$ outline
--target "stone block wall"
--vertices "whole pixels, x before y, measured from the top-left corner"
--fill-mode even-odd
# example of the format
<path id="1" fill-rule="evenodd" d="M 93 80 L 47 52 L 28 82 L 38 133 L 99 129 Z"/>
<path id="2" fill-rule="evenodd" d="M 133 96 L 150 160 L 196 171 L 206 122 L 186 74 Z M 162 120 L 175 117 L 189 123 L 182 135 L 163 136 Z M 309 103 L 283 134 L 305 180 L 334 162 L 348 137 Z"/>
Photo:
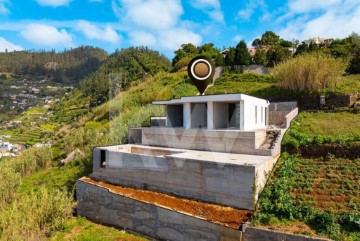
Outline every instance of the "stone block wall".
<path id="1" fill-rule="evenodd" d="M 77 210 L 78 215 L 84 216 L 95 222 L 125 228 L 157 239 L 177 241 L 203 240 L 206 241 L 216 240 L 241 241 L 241 230 L 237 230 L 213 223 L 168 209 L 122 196 L 118 194 L 113 193 L 106 188 L 101 187 L 79 180 L 76 182 L 76 193 L 78 205 Z"/>
<path id="2" fill-rule="evenodd" d="M 328 239 L 320 238 L 301 235 L 292 234 L 279 231 L 269 230 L 253 227 L 247 227 L 244 232 L 243 241 L 288 241 L 286 240 L 293 241 L 331 241 Z"/>

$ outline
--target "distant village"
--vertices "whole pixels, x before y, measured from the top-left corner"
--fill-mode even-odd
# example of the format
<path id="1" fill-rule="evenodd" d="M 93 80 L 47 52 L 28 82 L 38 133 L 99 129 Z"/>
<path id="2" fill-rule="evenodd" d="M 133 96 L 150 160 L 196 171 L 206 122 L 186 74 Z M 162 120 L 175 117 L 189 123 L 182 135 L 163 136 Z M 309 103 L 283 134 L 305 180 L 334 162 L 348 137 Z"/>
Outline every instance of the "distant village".
<path id="1" fill-rule="evenodd" d="M 7 91 L 3 91 L 0 100 L 0 111 L 13 110 L 17 109 L 24 110 L 31 108 L 39 104 L 51 104 L 52 100 L 51 100 L 54 96 L 59 96 L 67 90 L 74 88 L 71 86 L 60 86 L 59 84 L 55 84 L 46 79 L 38 80 L 33 80 L 24 79 L 20 80 L 12 81 L 9 84 L 3 83 L 3 87 Z"/>

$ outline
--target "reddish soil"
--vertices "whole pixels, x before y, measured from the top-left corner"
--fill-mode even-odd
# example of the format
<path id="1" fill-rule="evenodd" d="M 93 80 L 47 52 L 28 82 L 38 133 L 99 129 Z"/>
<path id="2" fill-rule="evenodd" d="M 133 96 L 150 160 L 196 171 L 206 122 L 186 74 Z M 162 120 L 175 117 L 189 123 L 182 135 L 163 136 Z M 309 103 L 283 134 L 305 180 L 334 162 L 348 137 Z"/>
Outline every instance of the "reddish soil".
<path id="1" fill-rule="evenodd" d="M 235 229 L 239 229 L 241 225 L 247 221 L 251 216 L 251 212 L 247 210 L 238 209 L 230 207 L 207 203 L 184 198 L 175 197 L 170 195 L 152 191 L 119 186 L 107 183 L 96 181 L 88 177 L 83 177 L 81 180 L 95 185 L 107 188 L 114 193 L 140 201 L 157 205 L 168 209 L 173 210 L 193 216 L 204 219 L 208 221 Z"/>

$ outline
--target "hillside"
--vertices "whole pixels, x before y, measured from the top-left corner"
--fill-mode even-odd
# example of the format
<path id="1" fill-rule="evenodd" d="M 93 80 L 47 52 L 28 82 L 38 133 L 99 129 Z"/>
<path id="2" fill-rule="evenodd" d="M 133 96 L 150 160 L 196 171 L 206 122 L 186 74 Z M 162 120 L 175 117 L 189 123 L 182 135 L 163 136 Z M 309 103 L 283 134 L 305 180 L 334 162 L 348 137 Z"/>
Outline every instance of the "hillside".
<path id="1" fill-rule="evenodd" d="M 0 73 L 4 73 L 9 75 L 21 77 L 26 76 L 29 78 L 34 77 L 38 77 L 49 80 L 65 84 L 75 84 L 88 75 L 96 71 L 101 64 L 101 62 L 107 58 L 108 54 L 102 49 L 88 46 L 83 46 L 77 48 L 68 50 L 58 53 L 54 51 L 49 52 L 45 51 L 20 51 L 0 53 Z"/>
<path id="2" fill-rule="evenodd" d="M 149 126 L 150 116 L 164 116 L 164 107 L 150 105 L 153 100 L 165 100 L 198 94 L 196 88 L 190 83 L 186 72 L 168 73 L 170 62 L 158 53 L 144 48 L 130 48 L 115 53 L 102 63 L 97 72 L 82 80 L 80 86 L 61 98 L 59 102 L 52 104 L 48 110 L 38 107 L 17 117 L 24 123 L 10 130 L 0 130 L 0 135 L 9 134 L 30 144 L 51 141 L 53 147 L 31 148 L 17 158 L 0 160 L 0 239 L 9 240 L 20 240 L 26 237 L 37 237 L 54 240 L 87 240 L 98 232 L 108 234 L 107 240 L 141 240 L 141 237 L 130 236 L 114 229 L 96 225 L 80 217 L 72 218 L 74 186 L 77 179 L 91 172 L 92 165 L 91 158 L 93 147 L 127 142 L 126 137 L 128 127 Z M 293 155 L 284 152 L 261 198 L 253 223 L 259 225 L 288 230 L 297 233 L 328 236 L 341 240 L 356 240 L 359 234 L 357 225 L 359 200 L 358 191 L 359 159 L 329 156 L 325 158 L 302 156 L 301 147 L 310 144 L 341 144 L 354 145 L 359 142 L 358 136 L 353 134 L 359 129 L 360 115 L 350 108 L 337 113 L 319 112 L 303 112 L 293 123 L 284 140 L 284 148 Z M 276 80 L 271 76 L 260 76 L 249 74 L 228 74 L 219 79 L 214 86 L 207 90 L 207 94 L 240 92 L 260 97 L 278 96 L 285 99 L 295 97 L 277 87 Z M 346 93 L 350 90 L 360 91 L 359 76 L 346 76 L 337 91 Z M 324 207 L 318 205 L 322 199 L 317 199 L 320 193 L 315 193 L 318 189 L 323 190 L 325 197 L 330 196 L 326 191 L 333 188 L 334 200 L 326 199 L 326 205 L 334 208 L 328 212 Z M 76 149 L 80 149 L 85 155 L 77 155 L 73 161 L 66 165 L 61 165 L 61 160 Z M 32 126 L 30 122 L 42 115 L 47 115 L 47 120 Z M 50 206 L 30 206 L 42 202 L 50 203 Z M 320 166 L 322 171 L 320 177 L 316 171 Z M 23 216 L 35 217 L 22 221 Z M 294 175 L 304 170 L 304 175 Z M 109 88 L 115 91 L 109 94 Z M 328 119 L 334 120 L 329 125 Z"/>

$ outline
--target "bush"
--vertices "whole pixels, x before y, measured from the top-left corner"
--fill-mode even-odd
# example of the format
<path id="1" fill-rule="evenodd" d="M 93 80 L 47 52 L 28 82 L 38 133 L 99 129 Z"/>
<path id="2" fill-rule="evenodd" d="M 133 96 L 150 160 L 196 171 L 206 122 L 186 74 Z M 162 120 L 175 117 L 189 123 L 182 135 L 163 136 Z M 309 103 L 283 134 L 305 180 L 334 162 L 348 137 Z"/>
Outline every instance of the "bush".
<path id="1" fill-rule="evenodd" d="M 336 59 L 317 52 L 315 53 L 307 53 L 286 61 L 274 67 L 274 75 L 278 82 L 280 87 L 296 91 L 320 91 L 326 88 L 333 88 L 336 84 L 339 78 L 345 71 L 347 65 L 345 61 L 340 59 Z"/>
<path id="2" fill-rule="evenodd" d="M 32 191 L 21 196 L 11 203 L 6 210 L 1 213 L 0 220 L 0 240 L 43 240 L 52 231 L 60 229 L 66 220 L 71 217 L 74 204 L 72 197 L 65 192 L 60 191 L 50 192 L 44 187 L 42 187 L 37 191 Z"/>

